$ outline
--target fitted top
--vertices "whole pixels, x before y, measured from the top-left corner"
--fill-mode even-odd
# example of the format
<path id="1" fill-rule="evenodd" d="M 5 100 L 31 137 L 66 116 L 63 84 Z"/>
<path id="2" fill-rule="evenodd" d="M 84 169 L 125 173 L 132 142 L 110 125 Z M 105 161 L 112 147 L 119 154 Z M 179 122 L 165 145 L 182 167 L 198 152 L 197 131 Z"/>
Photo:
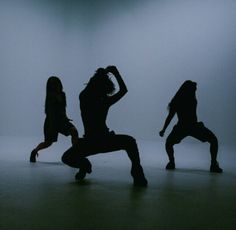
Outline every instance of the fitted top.
<path id="1" fill-rule="evenodd" d="M 67 119 L 66 112 L 66 100 L 65 93 L 63 92 L 59 94 L 52 92 L 53 93 L 48 93 L 46 100 L 45 109 L 46 116 L 50 117 L 54 121 L 60 121 L 66 119 Z"/>
<path id="2" fill-rule="evenodd" d="M 110 104 L 108 98 L 110 97 L 105 97 L 97 98 L 93 95 L 89 95 L 89 93 L 84 90 L 80 93 L 79 100 L 80 98 L 80 105 L 81 115 L 84 127 L 84 136 L 90 138 L 107 135 L 109 132 L 109 128 L 107 127 L 106 120 Z"/>
<path id="3" fill-rule="evenodd" d="M 194 124 L 197 122 L 197 100 L 195 99 L 193 100 L 187 100 L 178 105 L 172 106 L 173 112 L 175 112 L 177 113 L 178 121 L 178 125 L 187 126 Z"/>

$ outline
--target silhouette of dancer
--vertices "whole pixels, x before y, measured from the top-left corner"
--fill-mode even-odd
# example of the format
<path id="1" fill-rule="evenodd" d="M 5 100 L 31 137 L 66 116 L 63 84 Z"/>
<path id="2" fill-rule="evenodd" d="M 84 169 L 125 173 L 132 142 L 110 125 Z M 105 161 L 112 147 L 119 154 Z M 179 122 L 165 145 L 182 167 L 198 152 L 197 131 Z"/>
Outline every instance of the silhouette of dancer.
<path id="1" fill-rule="evenodd" d="M 97 69 L 94 75 L 90 80 L 84 90 L 80 94 L 80 106 L 82 119 L 85 133 L 83 138 L 79 138 L 78 144 L 67 150 L 62 157 L 62 161 L 66 164 L 72 167 L 80 168 L 79 172 L 76 175 L 76 179 L 79 180 L 85 179 L 86 173 L 92 173 L 91 164 L 86 156 L 102 153 L 120 150 L 125 150 L 132 164 L 131 173 L 134 181 L 134 185 L 139 186 L 147 186 L 147 181 L 144 175 L 140 161 L 138 148 L 135 140 L 133 137 L 126 135 L 117 135 L 114 131 L 110 131 L 106 124 L 106 120 L 110 106 L 111 106 L 122 98 L 127 92 L 126 86 L 119 72 L 115 66 L 109 66 L 106 68 L 101 68 Z M 109 79 L 108 73 L 111 73 L 115 77 L 119 87 L 118 92 L 114 93 L 115 89 L 113 82 Z"/>
<path id="2" fill-rule="evenodd" d="M 197 116 L 196 112 L 197 104 L 196 95 L 197 83 L 187 80 L 182 85 L 172 99 L 168 106 L 169 113 L 165 121 L 163 129 L 159 133 L 161 137 L 163 137 L 166 129 L 176 113 L 178 118 L 178 122 L 173 129 L 167 138 L 165 147 L 169 158 L 169 162 L 166 166 L 166 170 L 171 170 L 175 169 L 174 149 L 173 146 L 179 143 L 186 137 L 191 136 L 203 142 L 209 142 L 210 144 L 211 162 L 210 171 L 218 173 L 224 172 L 219 166 L 217 161 L 218 141 L 215 135 L 208 129 L 204 126 L 203 122 L 197 122 Z"/>
<path id="3" fill-rule="evenodd" d="M 61 82 L 59 78 L 55 76 L 51 76 L 47 81 L 46 90 L 45 110 L 46 118 L 44 124 L 44 136 L 45 140 L 38 145 L 31 153 L 30 158 L 30 162 L 36 162 L 36 156 L 38 156 L 38 151 L 46 148 L 52 145 L 52 143 L 57 141 L 58 135 L 60 133 L 66 136 L 71 135 L 72 144 L 76 143 L 78 139 L 78 133 L 75 127 L 70 121 L 66 114 L 66 96 L 63 91 L 63 87 Z"/>

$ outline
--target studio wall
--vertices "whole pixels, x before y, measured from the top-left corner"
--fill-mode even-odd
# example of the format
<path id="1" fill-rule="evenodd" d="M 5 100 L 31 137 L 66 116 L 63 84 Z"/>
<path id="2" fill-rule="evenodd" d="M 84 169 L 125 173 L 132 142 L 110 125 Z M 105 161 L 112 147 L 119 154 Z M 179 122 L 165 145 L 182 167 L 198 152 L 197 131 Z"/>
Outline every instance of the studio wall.
<path id="1" fill-rule="evenodd" d="M 38 136 L 42 135 L 44 116 L 44 106 L 46 81 L 49 76 L 55 75 L 61 78 L 67 97 L 68 106 L 67 111 L 82 135 L 83 128 L 80 116 L 78 95 L 98 67 L 113 64 L 118 67 L 127 85 L 129 91 L 127 95 L 111 109 L 107 122 L 110 128 L 115 130 L 119 133 L 128 133 L 138 138 L 159 140 L 158 132 L 162 125 L 167 114 L 167 107 L 168 103 L 184 80 L 190 79 L 198 83 L 198 118 L 217 134 L 221 143 L 233 144 L 236 137 L 236 124 L 234 120 L 236 116 L 235 102 L 236 96 L 235 85 L 236 61 L 236 30 L 235 26 L 236 16 L 236 2 L 232 0 L 181 0 L 157 1 L 153 0 L 139 1 L 132 0 L 122 1 L 57 1 L 35 0 L 13 1 L 0 1 L 0 26 L 1 30 L 0 49 L 1 82 L 0 87 L 1 120 L 0 135 L 15 136 Z"/>

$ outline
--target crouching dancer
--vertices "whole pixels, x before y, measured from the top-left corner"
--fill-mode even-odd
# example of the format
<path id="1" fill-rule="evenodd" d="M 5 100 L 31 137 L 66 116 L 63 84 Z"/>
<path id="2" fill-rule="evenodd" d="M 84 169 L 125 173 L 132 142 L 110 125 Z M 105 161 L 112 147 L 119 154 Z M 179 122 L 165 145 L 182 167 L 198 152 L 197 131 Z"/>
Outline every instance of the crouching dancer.
<path id="1" fill-rule="evenodd" d="M 106 120 L 109 108 L 112 105 L 121 99 L 127 92 L 126 86 L 119 72 L 115 66 L 109 66 L 106 68 L 101 68 L 97 69 L 94 75 L 90 80 L 83 91 L 80 94 L 80 109 L 85 133 L 83 138 L 79 138 L 78 143 L 66 151 L 62 157 L 62 161 L 66 164 L 72 167 L 79 168 L 79 171 L 76 175 L 76 179 L 79 180 L 85 179 L 86 173 L 91 173 L 92 169 L 91 163 L 89 161 L 86 157 L 95 154 L 121 150 L 125 150 L 132 164 L 131 169 L 131 174 L 133 178 L 135 186 L 147 186 L 147 182 L 141 165 L 138 148 L 135 140 L 133 137 L 126 135 L 117 135 L 114 131 L 110 131 L 106 124 Z M 115 77 L 119 87 L 118 92 L 114 93 L 115 87 L 108 75 L 110 73 Z"/>
<path id="2" fill-rule="evenodd" d="M 196 108 L 197 110 L 197 101 L 196 97 L 197 83 L 189 80 L 186 80 L 182 85 L 177 92 L 169 104 L 169 113 L 165 121 L 163 129 L 159 133 L 161 137 L 163 137 L 166 129 L 170 123 L 175 114 L 177 114 L 178 122 L 173 129 L 167 138 L 166 143 L 166 151 L 168 155 L 169 161 L 166 167 L 167 170 L 171 170 L 175 169 L 174 149 L 173 146 L 181 142 L 186 136 L 191 136 L 203 142 L 209 142 L 210 146 L 211 162 L 210 168 L 210 172 L 221 173 L 224 171 L 219 167 L 217 160 L 218 142 L 217 138 L 214 133 L 204 126 L 203 122 L 198 122 L 197 117 Z"/>

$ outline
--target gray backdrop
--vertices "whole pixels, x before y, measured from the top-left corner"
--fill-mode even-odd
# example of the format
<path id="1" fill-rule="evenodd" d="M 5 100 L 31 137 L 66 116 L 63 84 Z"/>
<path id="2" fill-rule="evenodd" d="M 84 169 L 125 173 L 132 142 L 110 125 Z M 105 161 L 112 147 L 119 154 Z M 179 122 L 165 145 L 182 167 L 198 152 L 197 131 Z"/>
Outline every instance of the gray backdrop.
<path id="1" fill-rule="evenodd" d="M 219 138 L 221 143 L 233 143 L 236 138 L 236 125 L 234 120 L 236 116 L 235 102 L 236 94 L 235 88 L 236 58 L 236 1 L 232 0 L 142 0 L 113 1 L 109 0 L 94 1 L 30 0 L 0 0 L 0 80 L 0 103 L 1 107 L 0 120 L 0 135 L 19 136 L 42 135 L 44 116 L 44 106 L 46 81 L 49 76 L 55 75 L 61 78 L 67 97 L 68 106 L 67 111 L 82 136 L 83 130 L 80 116 L 78 96 L 84 85 L 99 66 L 104 67 L 111 64 L 117 65 L 127 84 L 129 91 L 125 98 L 111 108 L 108 120 L 108 125 L 119 133 L 128 133 L 138 138 L 159 140 L 158 132 L 162 125 L 167 114 L 167 104 L 184 80 L 190 79 L 198 82 L 198 116 Z"/>

